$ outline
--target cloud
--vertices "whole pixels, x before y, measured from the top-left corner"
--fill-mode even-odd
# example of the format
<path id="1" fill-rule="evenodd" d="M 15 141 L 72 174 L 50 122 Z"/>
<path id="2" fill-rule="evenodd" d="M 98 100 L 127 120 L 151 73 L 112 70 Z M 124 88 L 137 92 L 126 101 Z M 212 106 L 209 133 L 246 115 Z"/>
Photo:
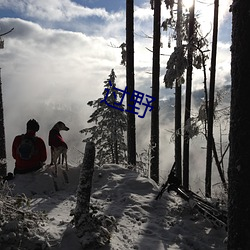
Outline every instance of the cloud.
<path id="1" fill-rule="evenodd" d="M 11 0 L 5 1 L 5 0 L 0 3 L 0 8 L 7 8 L 15 11 L 20 13 L 24 16 L 36 19 L 51 21 L 69 21 L 75 18 L 95 16 L 104 18 L 108 16 L 108 14 L 106 10 L 102 8 L 96 8 L 90 9 L 92 8 L 85 7 L 69 0 L 49 0 L 49 4 L 43 1 L 37 1 L 33 0 L 21 1 Z"/>
<path id="2" fill-rule="evenodd" d="M 10 151 L 13 138 L 16 134 L 25 132 L 25 125 L 28 119 L 33 118 L 37 119 L 41 125 L 41 129 L 38 134 L 47 141 L 48 132 L 55 122 L 63 119 L 71 130 L 63 134 L 71 149 L 70 160 L 76 163 L 77 157 L 75 147 L 81 151 L 83 147 L 82 142 L 83 137 L 78 131 L 86 126 L 86 122 L 93 110 L 87 106 L 87 102 L 99 98 L 104 90 L 103 81 L 107 79 L 110 72 L 114 67 L 117 78 L 117 87 L 122 89 L 125 85 L 125 67 L 120 65 L 121 57 L 120 48 L 113 48 L 111 44 L 118 46 L 125 41 L 125 10 L 109 13 L 99 8 L 92 9 L 78 5 L 69 1 L 52 1 L 50 6 L 30 0 L 24 1 L 0 1 L 0 8 L 7 8 L 15 10 L 23 18 L 0 18 L 1 31 L 7 31 L 14 26 L 14 31 L 4 37 L 6 47 L 0 51 L 1 56 L 2 80 L 6 134 L 9 168 L 13 168 L 13 162 Z M 153 13 L 148 3 L 135 7 L 135 89 L 150 95 L 151 91 L 152 52 L 146 49 L 152 49 L 153 40 L 145 35 L 152 36 L 152 27 Z M 174 127 L 166 122 L 161 129 L 161 163 L 163 167 L 173 160 L 173 145 L 169 143 L 169 131 Z M 217 46 L 220 51 L 218 60 L 220 67 L 218 71 L 222 80 L 218 84 L 224 84 L 230 73 L 224 64 L 228 66 L 230 61 L 230 54 L 228 44 L 223 42 Z M 138 149 L 146 148 L 149 142 L 150 112 L 146 118 L 136 121 L 145 126 L 140 130 L 138 126 Z M 165 89 L 162 81 L 168 57 L 161 56 L 161 97 L 167 98 L 169 94 L 173 95 L 174 91 Z M 194 89 L 203 89 L 203 84 L 202 72 L 194 72 Z M 166 35 L 163 31 L 162 36 L 163 46 L 161 53 L 170 54 L 172 49 L 166 47 L 167 40 Z"/>
<path id="3" fill-rule="evenodd" d="M 28 119 L 35 117 L 41 122 L 41 132 L 46 141 L 47 133 L 46 129 L 53 125 L 56 121 L 61 120 L 68 122 L 70 127 L 75 127 L 74 134 L 78 136 L 77 141 L 81 144 L 82 138 L 78 131 L 82 129 L 91 113 L 87 105 L 88 100 L 94 100 L 102 96 L 104 88 L 103 81 L 106 80 L 112 68 L 115 68 L 118 75 L 124 75 L 124 67 L 120 65 L 120 52 L 109 46 L 105 37 L 91 37 L 79 32 L 72 32 L 60 30 L 46 29 L 37 24 L 19 19 L 7 18 L 1 19 L 1 25 L 4 29 L 8 27 L 14 27 L 14 31 L 5 37 L 5 47 L 1 52 L 1 61 L 6 130 L 8 150 L 8 155 L 10 159 L 10 148 L 13 137 L 16 133 L 23 129 Z"/>
<path id="4" fill-rule="evenodd" d="M 202 2 L 196 1 L 195 10 L 195 12 L 198 18 L 198 20 L 201 25 L 203 32 L 204 36 L 208 34 L 212 35 L 213 26 L 214 10 L 214 1 L 204 1 Z M 229 8 L 231 4 L 232 0 L 223 0 L 225 1 L 220 1 L 219 6 L 219 16 L 218 14 L 219 30 L 222 25 L 223 25 L 226 20 L 227 22 L 227 26 L 229 26 L 228 20 L 231 13 L 229 13 Z"/>
<path id="5" fill-rule="evenodd" d="M 152 11 L 150 7 L 149 9 L 150 4 L 148 3 L 141 6 L 142 7 L 136 6 L 134 8 L 134 18 L 142 21 L 150 20 L 152 19 L 153 9 Z"/>

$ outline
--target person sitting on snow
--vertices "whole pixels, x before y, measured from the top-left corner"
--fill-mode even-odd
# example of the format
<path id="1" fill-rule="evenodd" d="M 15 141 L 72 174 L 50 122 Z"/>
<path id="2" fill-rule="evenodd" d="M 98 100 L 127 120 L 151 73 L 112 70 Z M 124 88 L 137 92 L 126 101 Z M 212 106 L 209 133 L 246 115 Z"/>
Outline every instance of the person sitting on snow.
<path id="1" fill-rule="evenodd" d="M 18 135 L 15 138 L 12 145 L 12 155 L 15 160 L 14 175 L 19 174 L 24 174 L 36 171 L 42 168 L 47 158 L 46 146 L 42 138 L 36 136 L 36 132 L 38 131 L 40 127 L 37 121 L 32 119 L 27 122 L 26 128 L 26 134 Z"/>

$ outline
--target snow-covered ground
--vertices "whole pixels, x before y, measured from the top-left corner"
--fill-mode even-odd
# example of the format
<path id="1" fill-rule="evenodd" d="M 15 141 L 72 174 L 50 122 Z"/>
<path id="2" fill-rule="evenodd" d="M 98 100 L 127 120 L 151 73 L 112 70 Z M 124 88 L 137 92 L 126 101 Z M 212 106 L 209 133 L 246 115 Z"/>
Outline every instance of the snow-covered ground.
<path id="1" fill-rule="evenodd" d="M 187 250 L 226 249 L 226 245 L 223 242 L 226 236 L 226 232 L 224 228 L 216 229 L 207 221 L 191 209 L 188 204 L 174 193 L 169 194 L 165 192 L 160 200 L 154 200 L 160 189 L 149 180 L 142 177 L 137 173 L 121 166 L 115 165 L 105 165 L 94 170 L 91 203 L 101 212 L 116 219 L 116 229 L 113 230 L 111 235 L 110 244 L 101 249 L 110 250 L 125 250 L 129 249 L 152 250 Z M 70 222 L 72 219 L 71 210 L 75 208 L 76 202 L 76 191 L 78 183 L 80 167 L 71 167 L 69 173 L 69 184 L 65 183 L 61 171 L 57 179 L 59 191 L 55 191 L 52 177 L 49 170 L 42 172 L 16 176 L 15 180 L 9 181 L 9 187 L 14 185 L 14 189 L 10 192 L 14 195 L 23 193 L 30 198 L 28 210 L 43 212 L 41 216 L 48 216 L 35 224 L 37 225 L 32 224 L 38 217 L 33 216 L 33 219 L 29 219 L 25 233 L 25 238 L 18 230 L 18 226 L 21 222 L 15 218 L 5 217 L 5 222 L 2 222 L 2 228 L 0 231 L 0 250 L 21 249 L 33 250 L 36 249 L 77 250 L 83 249 L 74 231 Z M 30 242 L 34 241 L 40 242 L 36 247 L 28 248 L 29 244 L 25 240 Z M 10 248 L 15 241 L 18 241 L 18 237 L 23 240 L 19 240 L 19 248 Z M 45 239 L 50 247 L 40 244 Z"/>

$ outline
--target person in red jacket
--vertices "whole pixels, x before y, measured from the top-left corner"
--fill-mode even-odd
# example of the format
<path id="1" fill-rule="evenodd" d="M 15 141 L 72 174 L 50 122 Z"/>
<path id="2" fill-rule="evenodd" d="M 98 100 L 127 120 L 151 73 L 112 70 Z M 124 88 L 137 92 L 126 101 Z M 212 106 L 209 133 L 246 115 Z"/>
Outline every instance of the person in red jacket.
<path id="1" fill-rule="evenodd" d="M 47 158 L 46 146 L 42 138 L 36 136 L 36 132 L 38 131 L 40 127 L 37 121 L 32 119 L 27 122 L 26 129 L 27 127 L 26 134 L 21 135 L 17 135 L 14 140 L 12 146 L 12 155 L 15 160 L 14 174 L 23 174 L 36 171 L 42 168 Z"/>

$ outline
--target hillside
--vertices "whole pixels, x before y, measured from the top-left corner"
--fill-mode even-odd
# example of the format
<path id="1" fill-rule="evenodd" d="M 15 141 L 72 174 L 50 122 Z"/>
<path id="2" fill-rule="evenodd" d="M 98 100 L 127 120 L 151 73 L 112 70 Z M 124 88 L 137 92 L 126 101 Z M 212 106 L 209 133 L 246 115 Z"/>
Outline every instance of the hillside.
<path id="1" fill-rule="evenodd" d="M 100 212 L 115 218 L 116 228 L 112 233 L 109 245 L 101 249 L 118 250 L 128 249 L 155 250 L 190 250 L 227 249 L 223 241 L 226 236 L 225 228 L 216 229 L 206 220 L 190 208 L 188 204 L 175 194 L 165 192 L 160 200 L 154 200 L 158 192 L 158 188 L 146 178 L 141 177 L 135 172 L 117 165 L 105 165 L 100 168 L 95 169 L 93 182 L 91 202 Z M 15 204 L 11 203 L 11 198 L 1 201 L 0 207 L 3 211 L 0 234 L 0 249 L 5 250 L 13 249 L 28 250 L 35 249 L 78 250 L 82 249 L 79 241 L 70 222 L 72 218 L 70 211 L 75 208 L 76 200 L 75 194 L 79 177 L 79 167 L 70 167 L 69 176 L 69 184 L 65 184 L 60 171 L 57 180 L 59 191 L 55 191 L 50 170 L 38 173 L 19 176 L 2 187 L 2 195 L 7 193 L 11 196 L 23 193 L 29 200 L 22 199 L 24 205 L 17 209 Z M 21 211 L 26 211 L 20 216 Z"/>

